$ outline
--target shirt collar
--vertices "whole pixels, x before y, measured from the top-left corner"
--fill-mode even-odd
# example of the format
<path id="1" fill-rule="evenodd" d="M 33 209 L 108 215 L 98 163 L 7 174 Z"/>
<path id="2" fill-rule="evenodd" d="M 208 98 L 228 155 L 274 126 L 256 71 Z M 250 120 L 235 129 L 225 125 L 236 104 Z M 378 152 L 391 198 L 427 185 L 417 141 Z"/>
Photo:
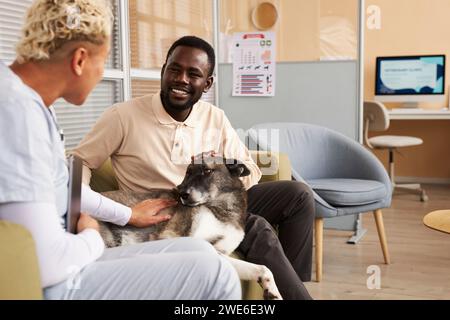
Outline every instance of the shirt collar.
<path id="1" fill-rule="evenodd" d="M 160 92 L 153 95 L 152 102 L 152 108 L 159 123 L 164 125 L 177 124 L 175 125 L 183 124 L 194 129 L 197 125 L 199 120 L 199 111 L 198 102 L 194 105 L 187 119 L 183 122 L 179 122 L 174 119 L 167 113 L 162 104 L 160 96 Z"/>

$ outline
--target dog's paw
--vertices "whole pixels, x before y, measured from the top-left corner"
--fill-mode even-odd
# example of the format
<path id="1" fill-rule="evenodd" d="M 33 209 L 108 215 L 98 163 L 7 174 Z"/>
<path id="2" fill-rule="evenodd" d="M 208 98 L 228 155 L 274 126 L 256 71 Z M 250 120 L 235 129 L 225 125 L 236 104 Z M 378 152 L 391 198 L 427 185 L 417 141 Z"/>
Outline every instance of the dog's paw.
<path id="1" fill-rule="evenodd" d="M 264 300 L 283 300 L 281 295 L 275 283 L 275 281 L 272 273 L 267 267 L 263 266 L 262 267 L 262 276 L 258 277 L 257 281 L 261 286 L 264 290 Z"/>
<path id="2" fill-rule="evenodd" d="M 265 289 L 263 295 L 264 300 L 283 300 L 281 296 L 281 295 L 270 292 L 268 289 Z"/>

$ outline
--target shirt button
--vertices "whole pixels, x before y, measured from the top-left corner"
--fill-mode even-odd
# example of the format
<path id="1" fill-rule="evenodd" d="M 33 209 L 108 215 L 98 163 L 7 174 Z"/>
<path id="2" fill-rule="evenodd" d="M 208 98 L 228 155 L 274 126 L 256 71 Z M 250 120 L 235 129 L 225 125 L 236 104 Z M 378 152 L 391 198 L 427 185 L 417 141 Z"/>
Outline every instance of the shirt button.
<path id="1" fill-rule="evenodd" d="M 178 147 L 179 145 L 179 143 L 176 143 L 175 146 Z"/>

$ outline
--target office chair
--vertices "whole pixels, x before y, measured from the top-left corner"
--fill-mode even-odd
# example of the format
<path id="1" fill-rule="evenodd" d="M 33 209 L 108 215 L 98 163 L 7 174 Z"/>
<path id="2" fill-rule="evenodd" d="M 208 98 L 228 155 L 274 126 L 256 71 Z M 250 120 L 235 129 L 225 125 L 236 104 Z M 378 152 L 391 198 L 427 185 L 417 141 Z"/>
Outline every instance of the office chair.
<path id="1" fill-rule="evenodd" d="M 250 143 L 254 143 L 260 150 L 277 151 L 288 154 L 292 168 L 292 175 L 295 180 L 303 182 L 311 187 L 315 201 L 315 249 L 316 281 L 320 283 L 322 276 L 323 254 L 323 219 L 356 214 L 373 211 L 385 264 L 389 264 L 390 260 L 381 209 L 390 206 L 392 196 L 390 179 L 383 165 L 372 153 L 359 143 L 337 132 L 321 126 L 299 123 L 265 123 L 253 126 L 247 133 Z"/>
<path id="2" fill-rule="evenodd" d="M 417 137 L 388 135 L 381 135 L 370 138 L 368 136 L 368 131 L 384 131 L 388 129 L 390 124 L 389 114 L 386 108 L 382 103 L 374 101 L 364 101 L 364 139 L 367 146 L 371 149 L 389 150 L 389 176 L 393 187 L 392 190 L 402 190 L 412 192 L 420 195 L 420 200 L 424 202 L 428 200 L 425 190 L 421 186 L 420 184 L 398 184 L 395 182 L 394 165 L 394 152 L 399 148 L 414 146 L 423 144 L 423 140 Z"/>

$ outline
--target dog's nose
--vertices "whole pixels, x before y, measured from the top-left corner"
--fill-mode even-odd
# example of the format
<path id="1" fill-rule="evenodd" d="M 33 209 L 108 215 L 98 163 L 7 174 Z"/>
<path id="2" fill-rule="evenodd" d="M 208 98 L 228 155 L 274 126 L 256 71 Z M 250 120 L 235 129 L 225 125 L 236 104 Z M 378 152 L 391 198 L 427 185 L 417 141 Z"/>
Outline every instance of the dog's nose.
<path id="1" fill-rule="evenodd" d="M 190 194 L 186 192 L 182 192 L 181 194 L 180 192 L 180 197 L 184 200 L 188 200 Z"/>

